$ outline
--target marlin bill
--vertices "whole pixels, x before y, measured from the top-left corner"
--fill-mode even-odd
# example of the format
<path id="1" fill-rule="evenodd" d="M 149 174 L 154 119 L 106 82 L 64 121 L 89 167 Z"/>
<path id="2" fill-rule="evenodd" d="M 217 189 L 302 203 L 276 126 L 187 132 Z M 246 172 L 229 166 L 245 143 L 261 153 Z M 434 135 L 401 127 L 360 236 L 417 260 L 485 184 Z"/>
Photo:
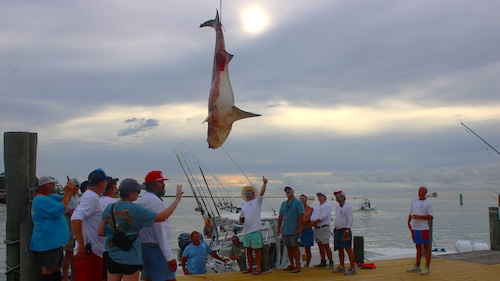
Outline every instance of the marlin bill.
<path id="1" fill-rule="evenodd" d="M 233 56 L 226 51 L 222 26 L 219 19 L 219 14 L 217 10 L 215 19 L 209 20 L 201 24 L 200 27 L 211 27 L 215 29 L 216 33 L 216 37 L 214 58 L 211 87 L 208 105 L 208 115 L 204 122 L 208 122 L 208 127 L 207 140 L 209 148 L 216 149 L 220 147 L 228 137 L 232 127 L 233 122 L 244 118 L 260 116 L 260 114 L 256 114 L 244 111 L 234 105 L 234 97 L 233 92 L 229 78 L 228 65 Z"/>

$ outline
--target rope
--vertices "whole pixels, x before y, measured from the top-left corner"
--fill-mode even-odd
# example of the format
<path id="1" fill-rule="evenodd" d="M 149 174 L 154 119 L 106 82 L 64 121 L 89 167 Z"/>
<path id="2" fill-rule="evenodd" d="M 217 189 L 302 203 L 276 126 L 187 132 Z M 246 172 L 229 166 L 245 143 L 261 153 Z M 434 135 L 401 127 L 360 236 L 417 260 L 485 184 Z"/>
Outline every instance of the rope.
<path id="1" fill-rule="evenodd" d="M 219 17 L 220 22 L 222 22 L 222 0 L 220 0 L 219 8 L 220 12 L 220 16 Z"/>
<path id="2" fill-rule="evenodd" d="M 21 273 L 16 269 L 20 269 L 20 264 L 17 265 L 13 267 L 8 267 L 10 266 L 6 265 L 6 271 L 5 273 L 6 275 L 13 271 L 17 270 L 16 273 Z"/>
<path id="3" fill-rule="evenodd" d="M 8 245 L 12 245 L 18 243 L 20 243 L 21 240 L 19 240 L 21 239 L 12 241 L 6 240 L 4 240 L 4 244 Z"/>

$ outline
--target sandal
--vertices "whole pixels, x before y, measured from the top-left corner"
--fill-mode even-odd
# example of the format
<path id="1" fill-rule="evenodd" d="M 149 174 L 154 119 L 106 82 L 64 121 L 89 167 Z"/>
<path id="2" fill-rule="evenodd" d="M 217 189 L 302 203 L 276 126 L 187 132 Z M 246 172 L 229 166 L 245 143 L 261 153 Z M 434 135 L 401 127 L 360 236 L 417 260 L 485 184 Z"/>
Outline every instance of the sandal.
<path id="1" fill-rule="evenodd" d="M 252 273 L 253 272 L 251 268 L 248 269 L 244 271 L 241 272 L 245 274 L 248 273 Z"/>
<path id="2" fill-rule="evenodd" d="M 301 271 L 300 267 L 299 267 L 295 268 L 295 269 L 290 272 L 292 273 L 297 273 L 301 272 Z"/>
<path id="3" fill-rule="evenodd" d="M 257 270 L 253 272 L 253 275 L 260 275 L 261 273 L 261 271 L 257 271 Z"/>
<path id="4" fill-rule="evenodd" d="M 283 269 L 285 271 L 290 271 L 295 269 L 295 267 L 293 266 L 289 266 Z"/>

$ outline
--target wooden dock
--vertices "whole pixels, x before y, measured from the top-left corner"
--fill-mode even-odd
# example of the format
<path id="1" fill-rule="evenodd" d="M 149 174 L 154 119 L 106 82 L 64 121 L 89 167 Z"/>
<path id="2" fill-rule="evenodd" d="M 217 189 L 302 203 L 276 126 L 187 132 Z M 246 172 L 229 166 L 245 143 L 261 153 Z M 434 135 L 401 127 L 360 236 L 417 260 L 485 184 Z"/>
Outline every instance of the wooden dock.
<path id="1" fill-rule="evenodd" d="M 254 281 L 259 280 L 267 281 L 286 280 L 347 280 L 378 280 L 382 281 L 389 280 L 455 280 L 500 280 L 500 251 L 477 251 L 473 252 L 435 256 L 431 262 L 431 273 L 428 275 L 421 275 L 417 273 L 407 273 L 406 270 L 412 266 L 414 262 L 414 258 L 408 258 L 388 260 L 374 261 L 377 268 L 372 270 L 368 269 L 357 269 L 357 275 L 349 276 L 331 273 L 329 270 L 310 267 L 302 269 L 300 273 L 294 274 L 277 268 L 270 273 L 263 273 L 259 275 L 243 274 L 239 272 L 229 273 L 210 274 L 186 276 L 182 275 L 177 276 L 177 281 L 198 281 L 202 280 L 227 281 L 231 281 L 235 280 L 242 281 L 250 280 Z"/>

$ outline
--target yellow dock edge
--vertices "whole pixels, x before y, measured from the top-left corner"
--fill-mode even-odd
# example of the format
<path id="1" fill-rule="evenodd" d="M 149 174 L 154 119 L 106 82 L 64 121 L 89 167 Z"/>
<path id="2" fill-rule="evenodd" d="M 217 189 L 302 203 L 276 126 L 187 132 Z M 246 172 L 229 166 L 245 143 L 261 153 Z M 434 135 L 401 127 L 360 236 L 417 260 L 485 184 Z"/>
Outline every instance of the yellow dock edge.
<path id="1" fill-rule="evenodd" d="M 407 273 L 406 270 L 412 266 L 414 262 L 414 258 L 408 258 L 376 261 L 372 262 L 376 265 L 376 269 L 357 269 L 357 275 L 347 276 L 342 274 L 332 273 L 328 270 L 311 267 L 302 268 L 300 273 L 292 273 L 277 268 L 270 273 L 263 273 L 259 275 L 245 274 L 238 272 L 186 276 L 182 275 L 177 276 L 177 281 L 198 281 L 202 280 L 227 281 L 232 281 L 236 280 L 240 281 L 253 280 L 271 281 L 284 280 L 310 280 L 312 281 L 327 280 L 403 280 L 407 281 L 418 280 L 499 280 L 500 272 L 500 264 L 491 265 L 433 257 L 430 266 L 431 273 L 428 275 L 421 275 L 417 273 Z"/>

